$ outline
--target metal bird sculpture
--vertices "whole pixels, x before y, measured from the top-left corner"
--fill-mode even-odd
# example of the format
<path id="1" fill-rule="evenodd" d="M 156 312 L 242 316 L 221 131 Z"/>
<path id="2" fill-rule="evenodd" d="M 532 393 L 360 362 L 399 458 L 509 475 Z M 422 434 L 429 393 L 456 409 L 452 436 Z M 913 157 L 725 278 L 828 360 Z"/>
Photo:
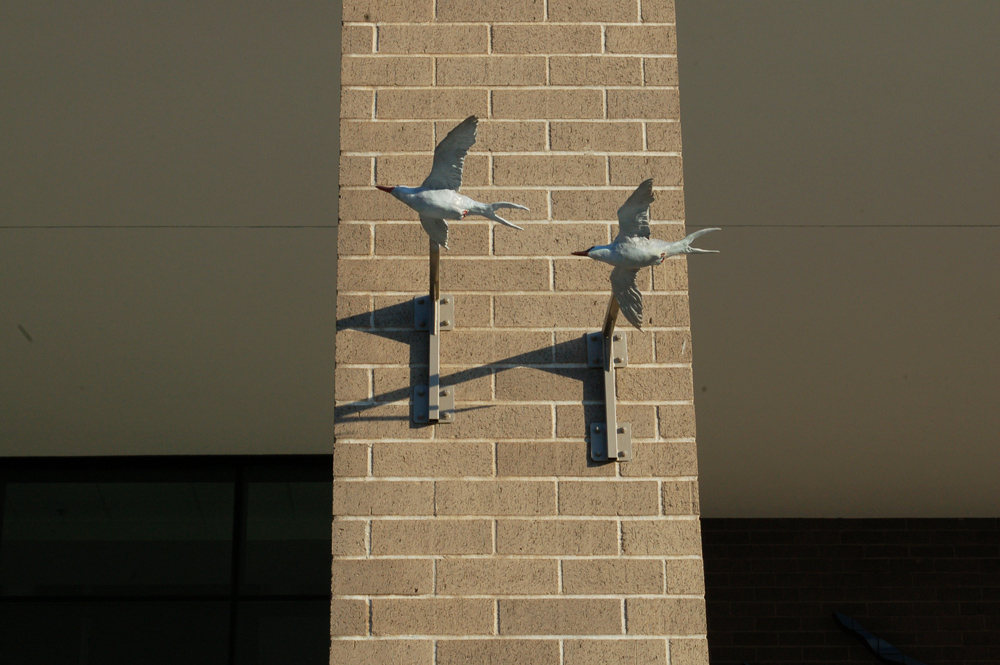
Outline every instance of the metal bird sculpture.
<path id="1" fill-rule="evenodd" d="M 470 116 L 452 130 L 436 147 L 431 172 L 419 187 L 375 185 L 379 189 L 389 193 L 418 212 L 421 224 L 431 239 L 447 249 L 448 235 L 448 225 L 446 220 L 460 220 L 469 215 L 481 216 L 519 230 L 521 228 L 496 214 L 496 210 L 506 208 L 529 210 L 524 206 L 508 202 L 482 203 L 457 192 L 461 185 L 464 161 L 470 147 L 475 143 L 478 121 L 477 116 Z"/>
<path id="2" fill-rule="evenodd" d="M 652 189 L 652 179 L 647 179 L 640 184 L 618 211 L 619 233 L 611 244 L 593 246 L 586 250 L 571 253 L 578 256 L 585 256 L 614 266 L 610 276 L 613 294 L 623 314 L 632 325 L 641 330 L 643 319 L 643 307 L 642 296 L 636 286 L 636 275 L 642 267 L 659 265 L 668 257 L 681 254 L 712 253 L 718 251 L 695 248 L 691 246 L 692 241 L 703 235 L 720 228 L 706 228 L 693 233 L 682 240 L 673 243 L 650 238 L 649 207 L 654 200 Z"/>

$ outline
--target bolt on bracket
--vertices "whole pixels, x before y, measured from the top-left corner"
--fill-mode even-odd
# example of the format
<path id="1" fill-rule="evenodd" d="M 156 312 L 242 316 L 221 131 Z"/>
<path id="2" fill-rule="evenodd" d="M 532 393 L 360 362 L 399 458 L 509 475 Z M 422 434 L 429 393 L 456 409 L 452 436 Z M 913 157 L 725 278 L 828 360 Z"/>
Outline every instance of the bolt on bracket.
<path id="1" fill-rule="evenodd" d="M 454 387 L 442 388 L 440 381 L 440 332 L 454 329 L 455 311 L 454 298 L 451 294 L 440 295 L 439 282 L 440 245 L 431 239 L 429 252 L 430 266 L 430 284 L 429 295 L 414 298 L 414 327 L 418 330 L 426 330 L 429 334 L 429 363 L 427 384 L 414 386 L 412 400 L 412 421 L 418 424 L 454 422 L 455 415 L 454 396 Z"/>
<path id="2" fill-rule="evenodd" d="M 602 331 L 587 334 L 588 358 L 590 366 L 603 368 L 605 421 L 590 423 L 590 446 L 591 458 L 595 461 L 630 461 L 632 457 L 631 428 L 629 423 L 618 423 L 616 412 L 616 368 L 627 366 L 627 338 L 624 332 L 616 333 L 614 329 L 619 309 L 617 301 L 612 294 L 609 302 Z"/>

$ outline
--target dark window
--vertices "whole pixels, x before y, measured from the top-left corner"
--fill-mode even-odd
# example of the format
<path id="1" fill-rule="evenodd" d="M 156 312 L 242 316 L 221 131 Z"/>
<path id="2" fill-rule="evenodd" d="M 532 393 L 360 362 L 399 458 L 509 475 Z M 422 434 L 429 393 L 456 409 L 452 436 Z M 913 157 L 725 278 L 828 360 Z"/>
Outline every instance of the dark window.
<path id="1" fill-rule="evenodd" d="M 0 466 L 0 663 L 170 663 L 235 665 L 281 663 L 323 663 L 328 662 L 332 459 L 328 456 L 226 457 L 7 459 Z"/>

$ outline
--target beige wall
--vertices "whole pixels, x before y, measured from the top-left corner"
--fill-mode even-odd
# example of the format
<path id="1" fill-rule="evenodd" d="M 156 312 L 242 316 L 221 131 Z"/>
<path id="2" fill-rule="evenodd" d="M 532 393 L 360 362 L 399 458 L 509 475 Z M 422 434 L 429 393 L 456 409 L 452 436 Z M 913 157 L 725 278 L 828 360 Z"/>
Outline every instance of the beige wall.
<path id="1" fill-rule="evenodd" d="M 650 321 L 643 333 L 629 330 L 629 367 L 619 372 L 620 419 L 633 426 L 634 462 L 597 466 L 587 464 L 586 426 L 600 411 L 599 372 L 587 368 L 583 335 L 599 326 L 609 294 L 606 268 L 568 253 L 610 239 L 618 206 L 643 178 L 657 181 L 654 235 L 671 240 L 684 235 L 673 3 L 659 0 L 617 2 L 477 3 L 419 0 L 412 2 L 346 2 L 344 10 L 337 358 L 337 417 L 334 470 L 333 662 L 368 663 L 707 663 L 691 374 L 686 262 L 679 258 L 641 276 Z M 428 171 L 435 142 L 470 113 L 481 117 L 479 140 L 466 162 L 465 192 L 484 201 L 511 200 L 532 208 L 509 217 L 526 228 L 521 233 L 476 219 L 452 224 L 452 247 L 442 258 L 442 291 L 456 295 L 456 329 L 442 334 L 443 382 L 456 390 L 456 422 L 419 428 L 410 423 L 409 388 L 426 373 L 426 336 L 412 329 L 412 298 L 427 291 L 427 240 L 413 212 L 372 184 L 419 184 Z"/>

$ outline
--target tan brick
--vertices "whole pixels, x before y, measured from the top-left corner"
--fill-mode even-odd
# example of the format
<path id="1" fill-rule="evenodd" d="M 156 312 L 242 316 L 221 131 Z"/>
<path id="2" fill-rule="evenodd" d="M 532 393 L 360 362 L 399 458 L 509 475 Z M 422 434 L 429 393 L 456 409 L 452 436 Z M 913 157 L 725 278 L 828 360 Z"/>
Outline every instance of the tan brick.
<path id="1" fill-rule="evenodd" d="M 408 477 L 492 476 L 492 445 L 487 443 L 449 443 L 445 444 L 431 443 L 378 443 L 373 445 L 372 454 L 373 476 Z"/>
<path id="2" fill-rule="evenodd" d="M 333 448 L 333 474 L 335 478 L 356 477 L 366 477 L 368 473 L 368 446 L 363 444 L 335 442 Z"/>
<path id="3" fill-rule="evenodd" d="M 341 330 L 337 337 L 336 359 L 338 363 L 403 365 L 419 361 L 426 364 L 426 353 L 421 357 L 414 358 L 412 351 L 416 346 L 420 335 L 417 331 L 383 332 L 376 334 L 365 331 Z"/>
<path id="4" fill-rule="evenodd" d="M 373 90 L 349 89 L 341 88 L 341 94 L 340 117 L 344 119 L 369 119 L 373 117 L 374 111 L 374 98 L 375 94 Z"/>
<path id="5" fill-rule="evenodd" d="M 602 47 L 601 27 L 597 25 L 497 25 L 492 27 L 492 52 L 498 54 L 504 53 L 547 54 L 570 53 L 601 53 Z"/>
<path id="6" fill-rule="evenodd" d="M 503 291 L 508 290 L 549 291 L 549 268 L 548 261 L 544 259 L 521 259 L 499 260 L 463 259 L 447 257 L 441 259 L 441 283 L 447 285 L 447 289 L 452 292 L 471 291 Z M 507 230 L 513 234 L 517 231 Z"/>
<path id="7" fill-rule="evenodd" d="M 383 121 L 373 122 L 369 121 L 353 122 L 347 121 L 341 123 L 341 150 L 348 152 L 407 152 L 434 151 L 433 123 L 422 121 L 405 122 L 393 121 Z"/>
<path id="8" fill-rule="evenodd" d="M 341 77 L 343 85 L 374 86 L 410 86 L 431 85 L 433 81 L 433 61 L 431 57 L 347 56 L 342 59 Z"/>
<path id="9" fill-rule="evenodd" d="M 696 428 L 694 408 L 694 404 L 681 404 L 677 405 L 658 405 L 659 432 L 661 437 L 667 439 L 694 438 L 696 434 Z"/>
<path id="10" fill-rule="evenodd" d="M 676 89 L 609 89 L 608 94 L 608 117 L 614 119 L 679 119 L 679 98 Z"/>
<path id="11" fill-rule="evenodd" d="M 372 185 L 372 172 L 373 158 L 365 156 L 349 156 L 341 155 L 339 162 L 339 181 L 341 185 L 350 186 Z"/>
<path id="12" fill-rule="evenodd" d="M 694 514 L 693 491 L 695 483 L 688 481 L 664 481 L 662 486 L 663 514 L 668 515 L 689 515 Z"/>
<path id="13" fill-rule="evenodd" d="M 488 0 L 437 0 L 437 21 L 474 21 L 478 22 L 525 21 L 544 21 L 544 0 L 520 0 L 516 2 L 495 2 Z"/>
<path id="14" fill-rule="evenodd" d="M 372 240 L 372 225 L 366 224 L 345 223 L 337 226 L 338 242 L 338 256 L 367 256 L 371 254 Z"/>
<path id="15" fill-rule="evenodd" d="M 336 401 L 341 402 L 351 402 L 369 399 L 369 370 L 358 368 L 337 368 L 335 379 L 336 389 Z"/>
<path id="16" fill-rule="evenodd" d="M 651 176 L 659 186 L 680 186 L 683 181 L 682 159 L 678 156 L 652 156 L 630 155 L 628 156 L 609 156 L 609 172 L 612 185 L 631 185 L 636 184 Z"/>
<path id="17" fill-rule="evenodd" d="M 601 118 L 604 114 L 602 90 L 585 89 L 529 90 L 501 90 L 494 90 L 492 97 L 494 118 L 554 119 Z"/>
<path id="18" fill-rule="evenodd" d="M 373 520 L 371 527 L 371 553 L 376 556 L 397 555 L 442 555 L 487 554 L 492 553 L 492 520 L 459 520 L 453 519 L 437 520 Z"/>
<path id="19" fill-rule="evenodd" d="M 506 331 L 461 330 L 457 329 L 448 333 L 449 364 L 460 365 L 504 364 L 537 364 L 551 362 L 551 333 L 545 332 L 524 331 L 514 335 Z"/>
<path id="20" fill-rule="evenodd" d="M 557 21 L 575 22 L 584 20 L 590 22 L 635 22 L 639 19 L 637 3 L 632 0 L 548 0 L 548 20 Z"/>
<path id="21" fill-rule="evenodd" d="M 554 190 L 551 194 L 552 199 L 553 219 L 561 221 L 584 221 L 597 220 L 615 222 L 615 226 L 612 230 L 612 235 L 617 235 L 617 211 L 633 191 L 634 187 L 617 190 Z M 655 190 L 656 201 L 651 205 L 651 214 L 654 220 L 683 219 L 683 193 L 679 190 Z M 654 233 L 654 237 L 660 237 Z"/>
<path id="22" fill-rule="evenodd" d="M 564 515 L 659 515 L 658 487 L 656 482 L 588 481 L 566 481 L 559 484 L 559 514 Z"/>
<path id="23" fill-rule="evenodd" d="M 603 404 L 573 405 L 561 405 L 556 406 L 557 428 L 557 438 L 576 438 L 589 437 L 589 423 L 594 422 L 604 422 Z M 655 435 L 655 407 L 643 405 L 633 405 L 619 404 L 617 410 L 617 416 L 619 424 L 627 423 L 631 425 L 633 442 L 644 439 L 652 439 Z"/>
<path id="24" fill-rule="evenodd" d="M 652 58 L 644 58 L 643 70 L 644 74 L 644 84 L 650 86 L 677 86 L 679 82 L 678 65 L 676 57 L 656 57 Z"/>
<path id="25" fill-rule="evenodd" d="M 652 151 L 675 152 L 680 152 L 682 148 L 682 135 L 680 122 L 650 122 L 646 124 L 646 133 L 647 149 Z"/>
<path id="26" fill-rule="evenodd" d="M 578 121 L 580 122 L 551 122 L 551 146 L 553 150 L 592 151 L 608 151 L 617 152 L 643 150 L 642 125 L 638 122 Z"/>
<path id="27" fill-rule="evenodd" d="M 332 553 L 333 557 L 344 556 L 362 556 L 366 554 L 366 542 L 365 538 L 366 528 L 366 522 L 361 520 L 344 520 L 334 519 L 332 533 Z"/>
<path id="28" fill-rule="evenodd" d="M 593 463 L 588 460 L 588 445 L 582 442 L 505 442 L 497 444 L 497 475 L 518 477 L 537 476 L 579 476 L 586 477 L 615 475 L 614 465 Z"/>
<path id="29" fill-rule="evenodd" d="M 667 645 L 665 639 L 653 640 L 632 639 L 628 640 L 565 640 L 565 665 L 667 665 Z"/>
<path id="30" fill-rule="evenodd" d="M 561 401 L 600 400 L 602 393 L 602 385 L 598 373 L 585 368 L 546 368 L 516 367 L 496 373 L 496 398 L 500 400 L 521 401 L 557 400 Z"/>
<path id="31" fill-rule="evenodd" d="M 417 292 L 426 290 L 428 265 L 426 260 L 410 259 L 386 259 L 376 258 L 356 259 L 342 258 L 338 264 L 338 288 L 344 291 L 412 291 Z"/>
<path id="32" fill-rule="evenodd" d="M 330 661 L 331 665 L 379 665 L 393 663 L 412 665 L 432 665 L 434 658 L 434 644 L 432 640 L 420 640 L 409 639 L 405 640 L 332 640 Z"/>
<path id="33" fill-rule="evenodd" d="M 374 406 L 364 404 L 339 406 L 335 410 L 335 436 L 338 440 L 345 439 L 429 439 L 433 431 L 431 427 L 414 425 L 411 421 L 411 414 L 409 405 L 386 404 Z"/>
<path id="34" fill-rule="evenodd" d="M 662 594 L 664 590 L 664 579 L 663 564 L 661 560 L 643 559 L 626 559 L 616 558 L 593 560 L 566 560 L 562 564 L 563 593 L 572 595 L 623 594 Z"/>
<path id="35" fill-rule="evenodd" d="M 702 638 L 700 639 L 672 639 L 669 641 L 670 665 L 708 665 L 709 661 L 709 652 L 707 639 Z"/>
<path id="36" fill-rule="evenodd" d="M 372 635 L 459 635 L 492 634 L 494 622 L 494 604 L 490 599 L 434 598 L 410 599 L 376 599 L 372 599 Z"/>
<path id="37" fill-rule="evenodd" d="M 654 477 L 693 476 L 697 474 L 697 466 L 696 447 L 694 443 L 658 443 L 645 443 L 641 446 L 635 448 L 633 452 L 633 460 L 626 465 L 622 465 L 622 475 L 632 477 Z"/>
<path id="38" fill-rule="evenodd" d="M 512 202 L 529 207 L 530 211 L 522 211 L 514 209 L 503 209 L 501 216 L 508 220 L 519 224 L 522 221 L 538 221 L 547 219 L 548 195 L 544 190 L 521 189 L 475 188 L 469 187 L 462 190 L 465 195 L 480 201 L 488 202 L 505 201 Z M 519 233 L 506 227 L 502 232 L 509 233 Z"/>
<path id="39" fill-rule="evenodd" d="M 433 20 L 433 0 L 344 0 L 342 20 L 346 22 L 423 22 Z"/>
<path id="40" fill-rule="evenodd" d="M 349 328 L 371 328 L 372 297 L 368 295 L 352 295 L 338 294 L 337 301 L 337 327 L 339 331 Z"/>
<path id="41" fill-rule="evenodd" d="M 622 536 L 623 548 L 626 555 L 653 555 L 676 556 L 701 554 L 701 543 L 700 526 L 697 520 L 676 519 L 672 520 L 665 519 L 652 521 L 623 521 L 622 526 Z"/>
<path id="42" fill-rule="evenodd" d="M 644 22 L 659 23 L 675 23 L 675 0 L 642 0 L 641 7 L 641 19 Z"/>
<path id="43" fill-rule="evenodd" d="M 648 368 L 624 367 L 617 372 L 618 388 L 618 396 L 620 400 L 634 400 L 638 401 L 659 400 L 688 400 L 692 398 L 691 375 L 689 368 L 680 367 Z"/>
<path id="44" fill-rule="evenodd" d="M 479 665 L 551 665 L 559 661 L 559 640 L 550 640 L 532 639 L 528 640 L 506 639 L 465 639 L 463 640 L 437 640 L 437 665 L 468 665 L 472 663 Z"/>
<path id="45" fill-rule="evenodd" d="M 644 294 L 643 301 L 644 326 L 655 327 L 690 327 L 690 312 L 687 294 L 654 294 Z"/>
<path id="46" fill-rule="evenodd" d="M 433 514 L 434 492 L 433 482 L 401 481 L 345 481 L 335 480 L 333 491 L 333 514 L 338 515 L 427 515 Z"/>
<path id="47" fill-rule="evenodd" d="M 374 188 L 346 189 L 342 187 L 340 191 L 339 218 L 343 221 L 374 221 L 378 222 L 395 221 L 416 221 L 416 213 L 410 208 L 389 194 L 378 190 Z"/>
<path id="48" fill-rule="evenodd" d="M 383 89 L 378 92 L 376 115 L 379 119 L 413 118 L 417 119 L 426 118 L 430 119 L 447 118 L 459 120 L 472 115 L 486 115 L 488 111 L 488 91 L 469 89 Z"/>
<path id="49" fill-rule="evenodd" d="M 667 576 L 666 577 L 668 594 L 700 595 L 705 593 L 703 559 L 671 559 L 666 561 Z"/>
<path id="50" fill-rule="evenodd" d="M 366 601 L 350 599 L 335 599 L 331 602 L 331 636 L 357 636 L 368 635 L 368 610 Z"/>
<path id="51" fill-rule="evenodd" d="M 641 58 L 593 55 L 584 56 L 552 56 L 549 65 L 549 84 L 554 85 L 577 85 L 586 86 L 613 85 L 617 86 L 630 85 L 641 85 L 643 78 Z"/>
<path id="52" fill-rule="evenodd" d="M 500 327 L 562 327 L 599 328 L 603 320 L 609 296 L 604 294 L 579 295 L 575 294 L 549 294 L 544 295 L 499 295 L 495 297 L 495 324 Z"/>
<path id="53" fill-rule="evenodd" d="M 494 254 L 500 256 L 536 256 L 545 255 L 568 256 L 570 252 L 583 250 L 593 245 L 595 241 L 606 242 L 607 226 L 592 224 L 569 224 L 529 223 L 522 226 L 524 230 L 517 233 L 504 233 L 499 227 L 495 227 L 494 246 Z M 575 264 L 595 263 L 578 259 L 570 259 Z M 599 237 L 602 232 L 605 238 Z"/>
<path id="54" fill-rule="evenodd" d="M 418 223 L 388 224 L 375 224 L 375 254 L 385 256 L 428 256 L 428 237 L 422 226 Z M 451 222 L 449 228 L 447 256 L 471 255 L 482 256 L 489 252 L 489 224 L 483 223 Z M 427 271 L 426 258 L 421 261 Z M 442 288 L 449 289 L 450 285 L 445 284 Z"/>
<path id="55" fill-rule="evenodd" d="M 644 25 L 642 26 L 608 26 L 606 30 L 606 48 L 608 53 L 635 53 L 657 55 L 677 54 L 676 33 L 674 26 L 666 25 Z"/>
<path id="56" fill-rule="evenodd" d="M 375 296 L 375 327 L 380 328 L 391 328 L 412 329 L 414 321 L 414 296 L 408 295 L 395 295 Z M 445 293 L 444 296 L 454 299 L 456 306 L 455 326 L 462 329 L 473 327 L 485 327 L 490 325 L 490 296 L 468 294 L 452 295 Z M 483 373 L 467 373 L 455 377 L 455 381 L 475 382 Z M 472 392 L 480 395 L 478 386 Z M 489 370 L 481 370 L 487 374 Z M 480 399 L 471 397 L 467 399 Z"/>
<path id="57" fill-rule="evenodd" d="M 378 29 L 378 49 L 380 53 L 431 54 L 486 53 L 488 48 L 488 29 L 486 25 L 398 25 L 381 25 Z"/>
<path id="58" fill-rule="evenodd" d="M 665 261 L 652 269 L 653 281 L 653 288 L 657 291 L 688 291 L 687 264 L 685 260 L 671 259 Z"/>
<path id="59" fill-rule="evenodd" d="M 399 400 L 409 398 L 413 386 L 427 383 L 427 367 L 379 367 L 374 369 L 374 387 L 377 398 L 382 401 L 393 401 L 396 394 Z M 491 373 L 488 368 L 469 368 L 465 370 L 449 370 L 441 379 L 442 387 L 456 386 L 456 398 L 460 401 L 488 401 L 492 399 L 492 382 Z"/>
<path id="60" fill-rule="evenodd" d="M 604 185 L 606 181 L 606 158 L 592 155 L 568 156 L 552 156 L 525 155 L 521 156 L 498 156 L 494 158 L 493 177 L 497 185 L 521 185 L 528 183 L 543 185 Z"/>
<path id="61" fill-rule="evenodd" d="M 433 592 L 433 560 L 385 559 L 365 559 L 363 560 L 334 560 L 332 570 L 332 587 L 334 595 L 425 595 Z"/>
<path id="62" fill-rule="evenodd" d="M 647 635 L 690 635 L 703 634 L 707 631 L 704 599 L 670 598 L 631 598 L 626 600 L 628 619 L 628 634 Z"/>
<path id="63" fill-rule="evenodd" d="M 619 634 L 623 632 L 621 628 L 621 599 L 569 599 L 555 598 L 551 599 L 500 599 L 498 604 L 499 612 L 499 634 L 506 635 Z"/>
<path id="64" fill-rule="evenodd" d="M 660 221 L 654 220 L 650 222 L 652 236 L 669 242 L 673 242 L 682 239 L 686 236 L 687 232 L 683 223 L 678 221 Z M 686 263 L 686 255 L 679 255 L 667 259 L 668 261 Z M 683 191 L 677 188 L 669 190 L 664 190 L 663 194 L 672 196 Z"/>
<path id="65" fill-rule="evenodd" d="M 570 556 L 603 555 L 613 555 L 618 553 L 618 543 L 617 524 L 612 520 L 520 520 L 498 519 L 497 524 L 497 553 L 525 555 L 532 554 L 554 554 Z"/>
<path id="66" fill-rule="evenodd" d="M 366 54 L 374 52 L 374 36 L 375 30 L 374 26 L 356 25 L 344 25 L 342 28 L 342 39 L 341 41 L 342 53 L 346 54 L 353 53 L 362 53 Z"/>
<path id="67" fill-rule="evenodd" d="M 376 157 L 375 168 L 376 180 L 381 184 L 407 184 L 415 186 L 422 182 L 431 171 L 433 160 L 433 155 L 388 155 Z M 488 160 L 485 155 L 470 155 L 465 160 L 462 180 L 463 184 L 473 186 L 477 185 L 484 186 L 489 184 L 489 173 Z"/>
<path id="68" fill-rule="evenodd" d="M 494 405 L 458 411 L 454 423 L 439 428 L 435 435 L 439 439 L 453 438 L 458 439 L 488 439 L 497 440 L 531 438 L 547 438 L 551 437 L 552 424 L 551 409 L 546 403 L 536 405 Z"/>
<path id="69" fill-rule="evenodd" d="M 477 140 L 470 152 L 500 152 L 539 151 L 546 149 L 546 126 L 544 122 L 498 121 L 486 121 L 480 120 L 477 131 Z M 437 135 L 443 137 L 450 128 L 443 123 L 437 123 Z"/>
<path id="70" fill-rule="evenodd" d="M 610 291 L 610 266 L 592 260 L 572 258 L 558 259 L 553 260 L 555 291 Z M 651 272 L 643 270 L 638 273 L 636 283 L 639 290 L 644 292 L 649 290 L 651 283 Z M 591 234 L 590 238 L 580 246 L 580 251 L 596 244 L 604 244 L 609 241 Z M 607 227 L 602 225 L 601 229 L 607 234 Z"/>
<path id="71" fill-rule="evenodd" d="M 544 85 L 546 81 L 546 71 L 545 58 L 541 56 L 490 56 L 476 57 L 441 57 L 437 58 L 436 86 L 477 86 Z"/>
<path id="72" fill-rule="evenodd" d="M 558 592 L 558 560 L 504 559 L 442 559 L 437 562 L 437 593 L 443 595 L 509 595 L 554 594 Z"/>
<path id="73" fill-rule="evenodd" d="M 555 483 L 551 481 L 441 480 L 436 482 L 436 515 L 458 515 L 477 516 L 554 515 L 556 511 Z"/>

